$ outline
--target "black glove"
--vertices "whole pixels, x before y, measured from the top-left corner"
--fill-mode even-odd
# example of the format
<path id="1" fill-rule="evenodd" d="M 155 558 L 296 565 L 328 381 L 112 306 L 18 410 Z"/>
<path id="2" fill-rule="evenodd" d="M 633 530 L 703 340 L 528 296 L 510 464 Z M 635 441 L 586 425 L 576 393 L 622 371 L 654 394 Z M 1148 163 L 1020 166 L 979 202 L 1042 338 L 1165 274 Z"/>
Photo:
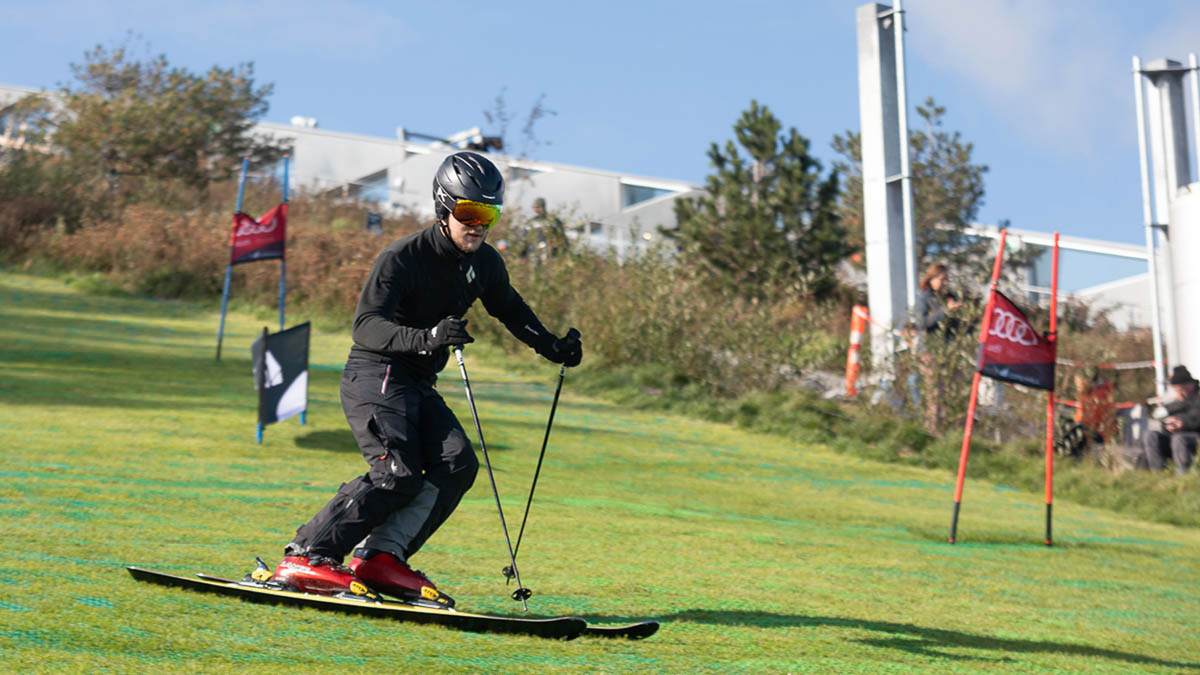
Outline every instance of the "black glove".
<path id="1" fill-rule="evenodd" d="M 572 327 L 564 337 L 555 340 L 545 355 L 551 362 L 559 363 L 569 367 L 574 367 L 580 364 L 582 357 L 582 348 L 579 331 Z"/>
<path id="2" fill-rule="evenodd" d="M 453 316 L 449 316 L 440 321 L 437 325 L 427 331 L 426 337 L 429 351 L 445 346 L 457 346 L 473 342 L 474 338 L 470 336 L 466 329 L 467 320 Z"/>

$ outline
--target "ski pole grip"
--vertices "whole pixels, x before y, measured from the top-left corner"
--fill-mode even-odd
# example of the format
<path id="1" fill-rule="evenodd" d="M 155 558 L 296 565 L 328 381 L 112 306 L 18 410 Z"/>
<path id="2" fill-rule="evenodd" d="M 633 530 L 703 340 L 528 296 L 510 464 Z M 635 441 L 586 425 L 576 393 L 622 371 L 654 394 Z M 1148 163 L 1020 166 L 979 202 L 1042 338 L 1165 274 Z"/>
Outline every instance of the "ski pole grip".
<path id="1" fill-rule="evenodd" d="M 565 336 L 566 339 L 572 341 L 578 341 L 581 337 L 580 332 L 576 329 L 572 327 L 567 332 Z"/>

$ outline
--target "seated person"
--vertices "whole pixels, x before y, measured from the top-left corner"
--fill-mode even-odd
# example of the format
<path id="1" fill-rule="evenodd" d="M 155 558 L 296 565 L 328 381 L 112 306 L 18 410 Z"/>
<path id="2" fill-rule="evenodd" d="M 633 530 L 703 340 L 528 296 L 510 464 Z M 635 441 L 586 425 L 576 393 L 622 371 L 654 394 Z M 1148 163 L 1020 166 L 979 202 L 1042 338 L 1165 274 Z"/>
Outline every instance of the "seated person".
<path id="1" fill-rule="evenodd" d="M 1169 457 L 1173 460 L 1176 473 L 1184 474 L 1192 463 L 1200 436 L 1200 395 L 1199 384 L 1184 365 L 1174 367 L 1169 383 L 1177 400 L 1165 404 L 1167 415 L 1162 421 L 1162 430 L 1151 430 L 1146 434 L 1144 448 L 1147 467 L 1152 471 L 1161 470 L 1165 465 L 1165 460 Z"/>
<path id="2" fill-rule="evenodd" d="M 1114 442 L 1117 438 L 1116 406 L 1114 398 L 1113 386 L 1099 377 L 1095 369 L 1075 374 L 1074 383 L 1076 402 L 1074 422 L 1064 424 L 1060 440 L 1057 447 L 1059 453 L 1079 457 L 1092 445 L 1101 445 Z"/>

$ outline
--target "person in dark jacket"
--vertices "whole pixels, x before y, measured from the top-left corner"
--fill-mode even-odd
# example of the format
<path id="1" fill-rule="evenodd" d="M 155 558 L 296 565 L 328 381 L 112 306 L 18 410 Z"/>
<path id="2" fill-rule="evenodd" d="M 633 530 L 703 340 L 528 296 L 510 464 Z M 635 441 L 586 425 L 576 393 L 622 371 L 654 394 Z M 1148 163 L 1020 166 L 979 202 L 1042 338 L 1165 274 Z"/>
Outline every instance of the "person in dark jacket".
<path id="1" fill-rule="evenodd" d="M 474 152 L 460 152 L 447 157 L 434 176 L 433 191 L 437 221 L 433 226 L 391 244 L 379 255 L 365 283 L 356 310 L 352 332 L 353 342 L 340 384 L 342 409 L 370 470 L 343 485 L 325 507 L 297 531 L 271 579 L 311 592 L 362 590 L 354 584 L 361 581 L 374 591 L 451 606 L 453 602 L 424 575 L 408 567 L 408 560 L 450 515 L 475 479 L 479 464 L 464 430 L 435 387 L 438 374 L 447 363 L 451 349 L 472 342 L 464 315 L 476 299 L 517 338 L 551 361 L 573 367 L 580 363 L 583 350 L 577 337 L 559 338 L 546 329 L 509 281 L 504 261 L 484 239 L 500 214 L 504 188 L 503 176 L 490 160 Z M 355 551 L 349 567 L 341 565 L 345 555 Z"/>
<path id="2" fill-rule="evenodd" d="M 915 323 L 921 338 L 926 339 L 929 335 L 940 334 L 950 338 L 956 332 L 959 320 L 947 314 L 959 308 L 963 304 L 949 288 L 949 267 L 943 263 L 936 263 L 929 266 L 920 280 L 918 293 L 915 299 L 913 314 Z"/>
<path id="3" fill-rule="evenodd" d="M 1165 460 L 1169 457 L 1173 460 L 1176 472 L 1183 475 L 1192 464 L 1197 448 L 1197 442 L 1200 437 L 1200 394 L 1197 381 L 1183 364 L 1173 369 L 1169 382 L 1177 397 L 1176 401 L 1165 404 L 1167 415 L 1162 421 L 1162 430 L 1149 431 L 1145 437 L 1144 448 L 1147 465 L 1150 470 L 1161 470 L 1165 465 Z"/>
<path id="4" fill-rule="evenodd" d="M 948 265 L 935 262 L 928 267 L 920 280 L 913 310 L 913 325 L 916 330 L 915 345 L 919 360 L 918 368 L 919 378 L 915 372 L 909 379 L 910 391 L 922 391 L 926 429 L 932 434 L 938 434 L 944 421 L 944 404 L 947 374 L 940 371 L 930 350 L 931 342 L 935 336 L 949 342 L 958 331 L 959 320 L 950 314 L 962 304 L 950 289 Z M 919 397 L 913 396 L 915 404 Z"/>

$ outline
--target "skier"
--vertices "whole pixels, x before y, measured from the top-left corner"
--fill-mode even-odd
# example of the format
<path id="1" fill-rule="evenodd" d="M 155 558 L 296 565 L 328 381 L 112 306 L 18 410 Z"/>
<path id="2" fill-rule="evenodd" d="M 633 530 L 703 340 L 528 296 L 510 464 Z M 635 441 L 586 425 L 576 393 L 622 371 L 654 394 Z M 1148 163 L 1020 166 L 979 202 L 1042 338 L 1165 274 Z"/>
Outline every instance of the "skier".
<path id="1" fill-rule="evenodd" d="M 448 607 L 454 603 L 424 575 L 408 567 L 408 561 L 451 513 L 474 481 L 479 464 L 463 428 L 435 388 L 437 374 L 447 363 L 451 348 L 472 342 L 464 315 L 476 299 L 516 337 L 550 361 L 571 367 L 580 364 L 583 349 L 577 337 L 559 338 L 546 329 L 511 284 L 502 258 L 484 239 L 500 215 L 504 188 L 503 176 L 491 161 L 476 152 L 459 152 L 446 158 L 435 174 L 432 186 L 437 223 L 388 246 L 376 260 L 358 301 L 352 332 L 353 343 L 340 385 L 343 410 L 370 470 L 341 486 L 336 495 L 307 523 L 297 530 L 272 578 L 305 591 L 327 593 L 351 590 L 357 580 L 374 590 L 409 599 L 424 598 Z M 348 568 L 341 563 L 352 549 L 354 556 Z"/>

